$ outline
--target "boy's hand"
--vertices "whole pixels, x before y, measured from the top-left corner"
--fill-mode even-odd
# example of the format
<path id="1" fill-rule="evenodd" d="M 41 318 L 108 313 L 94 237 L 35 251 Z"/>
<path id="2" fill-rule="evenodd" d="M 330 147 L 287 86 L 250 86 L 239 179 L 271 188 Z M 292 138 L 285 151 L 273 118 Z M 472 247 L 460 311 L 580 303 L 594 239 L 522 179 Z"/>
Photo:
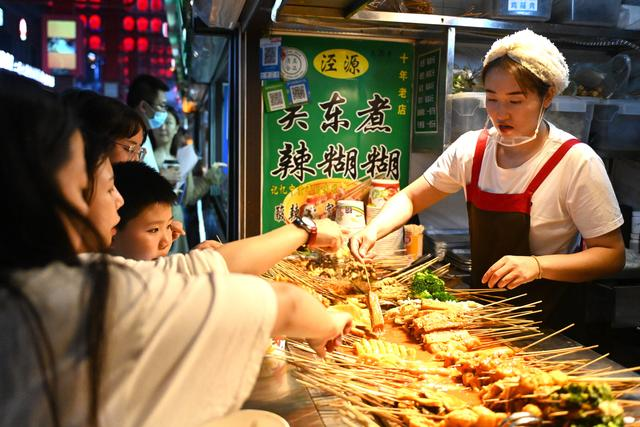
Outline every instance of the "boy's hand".
<path id="1" fill-rule="evenodd" d="M 351 316 L 347 313 L 341 312 L 329 312 L 328 314 L 331 316 L 333 325 L 333 331 L 326 337 L 318 339 L 307 339 L 307 341 L 310 346 L 320 357 L 324 357 L 327 351 L 333 352 L 338 346 L 342 344 L 342 337 L 351 331 L 353 321 Z"/>
<path id="2" fill-rule="evenodd" d="M 172 231 L 172 241 L 178 240 L 177 239 L 181 236 L 186 235 L 186 233 L 184 230 L 183 225 L 180 221 L 174 220 L 173 220 L 170 226 Z"/>

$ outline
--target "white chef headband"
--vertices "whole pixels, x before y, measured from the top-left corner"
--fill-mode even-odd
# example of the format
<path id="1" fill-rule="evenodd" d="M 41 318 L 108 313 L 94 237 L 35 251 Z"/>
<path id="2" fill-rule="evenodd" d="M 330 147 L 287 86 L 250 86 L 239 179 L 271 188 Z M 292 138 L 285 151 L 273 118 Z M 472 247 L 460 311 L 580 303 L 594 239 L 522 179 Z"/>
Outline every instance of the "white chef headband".
<path id="1" fill-rule="evenodd" d="M 485 67 L 494 60 L 506 55 L 527 69 L 544 82 L 556 88 L 558 95 L 569 85 L 569 70 L 563 55 L 550 40 L 529 30 L 525 29 L 495 41 L 485 56 L 483 63 Z"/>

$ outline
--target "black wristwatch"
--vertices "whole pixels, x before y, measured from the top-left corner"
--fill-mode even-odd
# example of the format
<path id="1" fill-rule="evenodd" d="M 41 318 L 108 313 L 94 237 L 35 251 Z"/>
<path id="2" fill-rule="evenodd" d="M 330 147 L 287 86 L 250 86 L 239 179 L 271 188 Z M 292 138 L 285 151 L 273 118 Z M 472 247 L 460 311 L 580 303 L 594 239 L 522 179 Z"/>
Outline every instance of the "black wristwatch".
<path id="1" fill-rule="evenodd" d="M 305 230 L 308 234 L 308 238 L 306 244 L 307 246 L 312 245 L 315 241 L 317 234 L 317 227 L 315 223 L 311 218 L 307 217 L 295 217 L 291 222 L 298 227 Z"/>

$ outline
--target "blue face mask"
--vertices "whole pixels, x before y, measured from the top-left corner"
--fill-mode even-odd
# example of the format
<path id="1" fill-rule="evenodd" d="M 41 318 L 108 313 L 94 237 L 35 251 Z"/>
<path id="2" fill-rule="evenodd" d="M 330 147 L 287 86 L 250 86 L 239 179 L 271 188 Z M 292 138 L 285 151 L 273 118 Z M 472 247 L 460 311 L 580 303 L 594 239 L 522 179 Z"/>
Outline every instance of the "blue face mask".
<path id="1" fill-rule="evenodd" d="M 157 129 L 161 127 L 164 123 L 166 120 L 168 116 L 168 112 L 166 111 L 156 111 L 153 117 L 149 119 L 149 125 L 151 129 Z"/>

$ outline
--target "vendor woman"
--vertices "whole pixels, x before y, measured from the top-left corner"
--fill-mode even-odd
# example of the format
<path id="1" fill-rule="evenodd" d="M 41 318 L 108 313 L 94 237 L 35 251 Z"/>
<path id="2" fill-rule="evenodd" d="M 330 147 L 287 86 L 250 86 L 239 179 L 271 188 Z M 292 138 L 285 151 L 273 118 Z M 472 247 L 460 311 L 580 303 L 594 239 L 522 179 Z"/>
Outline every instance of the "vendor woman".
<path id="1" fill-rule="evenodd" d="M 431 206 L 450 194 L 465 189 L 471 242 L 472 282 L 474 287 L 482 286 L 518 289 L 543 300 L 543 319 L 548 318 L 563 286 L 552 286 L 550 282 L 582 282 L 612 274 L 623 268 L 625 260 L 624 246 L 620 230 L 623 220 L 615 195 L 601 159 L 588 145 L 543 119 L 545 111 L 551 104 L 554 97 L 568 86 L 568 68 L 563 56 L 549 40 L 529 30 L 523 30 L 496 41 L 484 57 L 482 75 L 486 96 L 487 123 L 484 129 L 467 132 L 454 142 L 423 175 L 391 199 L 378 216 L 350 241 L 350 247 L 356 257 L 365 258 L 376 241 L 404 223 L 413 215 Z"/>

